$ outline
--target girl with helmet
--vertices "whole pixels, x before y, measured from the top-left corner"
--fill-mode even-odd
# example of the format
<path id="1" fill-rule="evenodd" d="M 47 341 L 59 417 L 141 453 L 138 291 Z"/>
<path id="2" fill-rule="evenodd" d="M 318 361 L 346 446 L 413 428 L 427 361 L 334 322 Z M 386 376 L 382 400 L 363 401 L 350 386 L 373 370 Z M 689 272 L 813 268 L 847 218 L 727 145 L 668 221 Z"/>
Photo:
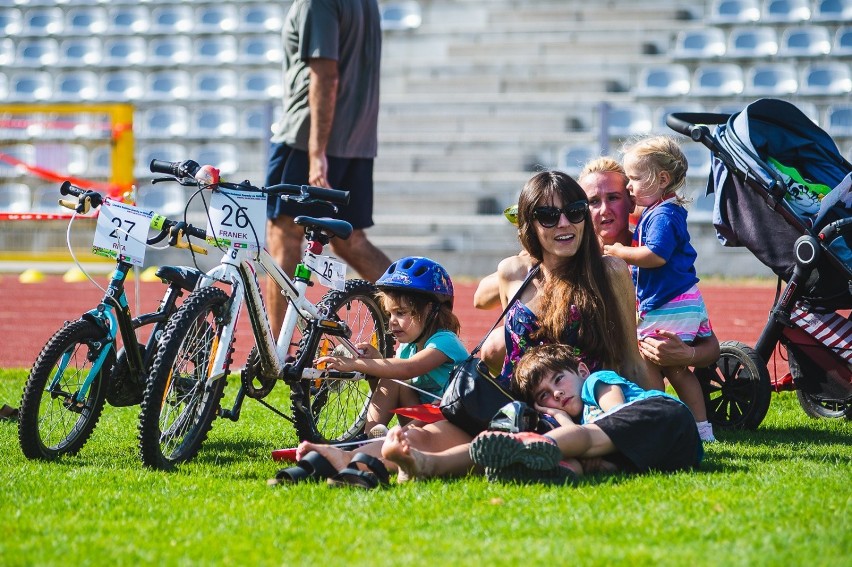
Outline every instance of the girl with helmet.
<path id="1" fill-rule="evenodd" d="M 452 368 L 468 358 L 468 352 L 459 338 L 460 323 L 453 311 L 453 284 L 447 271 L 438 263 L 428 258 L 410 256 L 392 263 L 376 283 L 381 304 L 389 314 L 390 331 L 398 342 L 399 346 L 393 359 L 384 359 L 374 346 L 367 344 L 359 344 L 362 354 L 359 358 L 328 356 L 317 359 L 316 363 L 325 363 L 327 368 L 344 372 L 359 371 L 379 379 L 368 410 L 365 432 L 371 433 L 377 425 L 386 426 L 392 417 L 395 408 L 438 402 L 448 384 Z"/>

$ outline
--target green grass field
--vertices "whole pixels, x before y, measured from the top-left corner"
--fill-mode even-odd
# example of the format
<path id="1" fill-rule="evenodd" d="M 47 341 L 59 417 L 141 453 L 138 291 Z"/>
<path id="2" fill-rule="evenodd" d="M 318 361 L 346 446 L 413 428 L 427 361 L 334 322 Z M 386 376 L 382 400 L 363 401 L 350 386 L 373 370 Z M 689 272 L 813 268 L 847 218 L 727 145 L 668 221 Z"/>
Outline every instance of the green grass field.
<path id="1" fill-rule="evenodd" d="M 395 485 L 383 490 L 334 489 L 319 484 L 269 488 L 265 482 L 279 467 L 269 452 L 296 442 L 292 426 L 250 400 L 239 423 L 217 422 L 197 458 L 171 474 L 142 469 L 137 453 L 136 424 L 138 408 L 106 408 L 96 431 L 79 455 L 48 463 L 27 461 L 19 451 L 16 423 L 0 422 L 0 565 L 19 565 L 432 565 L 519 564 L 624 565 L 852 565 L 852 422 L 807 419 L 792 394 L 774 395 L 768 416 L 757 431 L 717 433 L 720 442 L 707 446 L 703 469 L 693 473 L 587 477 L 575 488 L 495 485 L 477 477 Z M 26 371 L 0 371 L 0 401 L 17 407 Z"/>

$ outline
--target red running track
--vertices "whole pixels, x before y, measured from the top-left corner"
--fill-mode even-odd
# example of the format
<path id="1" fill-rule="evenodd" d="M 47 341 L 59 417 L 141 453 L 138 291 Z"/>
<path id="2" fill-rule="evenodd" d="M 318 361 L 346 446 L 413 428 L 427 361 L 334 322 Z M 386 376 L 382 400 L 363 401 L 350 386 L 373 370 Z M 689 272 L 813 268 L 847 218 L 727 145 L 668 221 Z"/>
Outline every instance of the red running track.
<path id="1" fill-rule="evenodd" d="M 42 282 L 25 284 L 18 282 L 18 274 L 0 274 L 0 368 L 29 368 L 48 338 L 67 320 L 77 319 L 84 312 L 96 306 L 104 293 L 89 282 L 65 283 L 59 275 L 46 276 Z M 705 299 L 714 329 L 720 340 L 739 340 L 753 347 L 766 321 L 775 295 L 775 283 L 749 284 L 701 284 L 700 288 Z M 472 305 L 472 298 L 477 282 L 463 281 L 456 284 L 455 310 L 462 324 L 462 338 L 469 349 L 475 346 L 494 321 L 499 312 L 475 310 Z M 156 309 L 165 287 L 160 283 L 139 282 L 140 305 L 143 311 Z M 242 315 L 236 343 L 235 366 L 241 367 L 253 342 L 246 317 Z M 770 374 L 780 376 L 787 372 L 786 362 L 777 357 L 769 365 Z M 134 284 L 129 283 L 131 310 L 136 313 Z M 101 286 L 106 286 L 106 277 L 95 278 Z M 322 289 L 315 289 L 316 298 L 322 293 Z"/>

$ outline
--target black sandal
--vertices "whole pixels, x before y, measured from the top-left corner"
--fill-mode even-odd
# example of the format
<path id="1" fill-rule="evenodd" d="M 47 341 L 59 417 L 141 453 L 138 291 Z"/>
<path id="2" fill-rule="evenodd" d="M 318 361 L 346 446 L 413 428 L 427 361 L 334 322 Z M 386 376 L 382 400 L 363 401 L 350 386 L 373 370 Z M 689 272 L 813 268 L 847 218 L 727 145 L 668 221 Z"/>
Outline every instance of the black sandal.
<path id="1" fill-rule="evenodd" d="M 283 484 L 293 484 L 308 481 L 314 481 L 335 476 L 338 472 L 325 457 L 315 451 L 310 452 L 294 466 L 278 470 L 273 478 L 268 480 L 267 485 L 272 486 Z"/>
<path id="2" fill-rule="evenodd" d="M 385 466 L 379 459 L 364 453 L 357 453 L 350 462 L 346 468 L 329 478 L 328 483 L 330 486 L 339 487 L 349 486 L 369 490 L 389 485 L 389 474 Z M 364 465 L 366 470 L 359 469 L 358 464 Z"/>

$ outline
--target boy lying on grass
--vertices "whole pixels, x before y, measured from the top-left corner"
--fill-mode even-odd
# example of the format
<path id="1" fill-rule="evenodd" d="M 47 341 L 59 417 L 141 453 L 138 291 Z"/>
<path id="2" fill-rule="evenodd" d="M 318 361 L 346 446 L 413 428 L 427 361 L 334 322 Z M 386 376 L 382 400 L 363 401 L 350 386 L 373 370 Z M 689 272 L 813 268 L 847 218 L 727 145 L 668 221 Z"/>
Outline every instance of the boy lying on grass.
<path id="1" fill-rule="evenodd" d="M 661 391 L 643 389 L 612 371 L 589 372 L 588 368 L 574 357 L 572 348 L 564 345 L 552 344 L 532 348 L 519 360 L 513 379 L 516 390 L 539 411 L 554 417 L 560 426 L 545 434 L 484 431 L 471 443 L 470 454 L 474 462 L 484 467 L 488 480 L 495 481 L 558 483 L 573 482 L 578 475 L 595 470 L 645 472 L 651 470 L 667 471 L 688 470 L 698 466 L 703 456 L 703 448 L 692 413 L 681 401 Z"/>

